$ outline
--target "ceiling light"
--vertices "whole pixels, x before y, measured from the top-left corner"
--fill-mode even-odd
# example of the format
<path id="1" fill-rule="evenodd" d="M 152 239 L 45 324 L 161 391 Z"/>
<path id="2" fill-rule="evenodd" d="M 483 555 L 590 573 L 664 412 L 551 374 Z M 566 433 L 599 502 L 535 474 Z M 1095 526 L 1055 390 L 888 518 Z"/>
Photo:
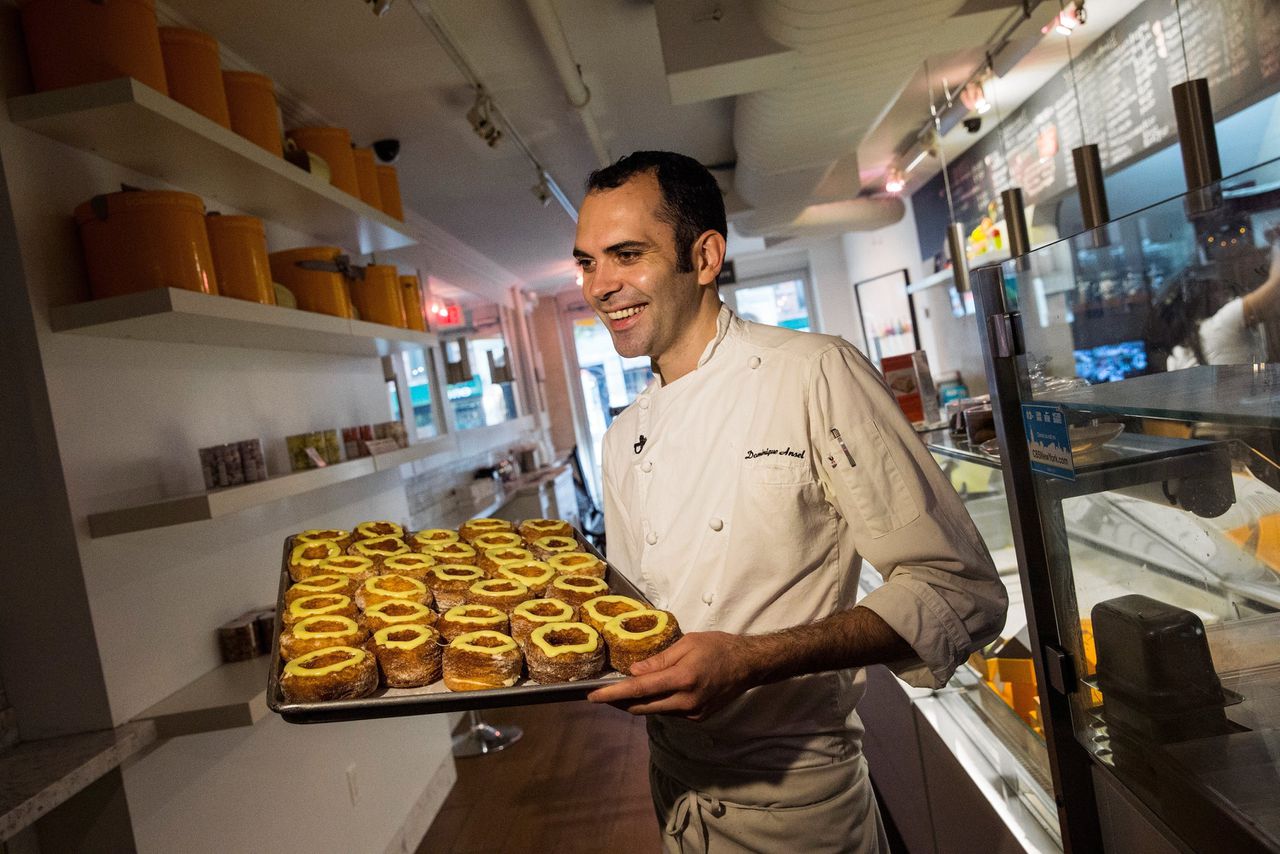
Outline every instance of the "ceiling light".
<path id="1" fill-rule="evenodd" d="M 1070 36 L 1077 27 L 1086 23 L 1087 15 L 1084 6 L 1084 0 L 1075 0 L 1077 1 L 1067 6 L 1048 24 L 1041 31 L 1046 34 L 1051 29 L 1063 36 Z"/>
<path id="2" fill-rule="evenodd" d="M 531 191 L 543 207 L 547 207 L 553 197 L 547 181 L 547 175 L 543 172 L 539 172 L 537 176 L 537 183 L 531 187 Z"/>
<path id="3" fill-rule="evenodd" d="M 483 86 L 477 86 L 475 102 L 467 113 L 467 118 L 471 125 L 474 132 L 491 148 L 496 146 L 503 136 L 502 132 L 497 126 L 492 117 L 493 103 L 491 98 Z"/>
<path id="4" fill-rule="evenodd" d="M 885 188 L 885 192 L 896 195 L 900 193 L 905 189 L 905 177 L 902 171 L 895 167 L 891 167 L 886 173 Z"/>
<path id="5" fill-rule="evenodd" d="M 966 108 L 979 114 L 984 114 L 991 109 L 991 103 L 986 94 L 984 83 L 978 79 L 968 83 L 960 92 L 960 101 Z"/>
<path id="6" fill-rule="evenodd" d="M 382 17 L 389 9 L 395 0 L 366 0 L 375 16 Z"/>
<path id="7" fill-rule="evenodd" d="M 929 153 L 927 149 L 922 148 L 910 161 L 905 168 L 905 173 L 909 173 L 919 165 L 927 155 Z"/>

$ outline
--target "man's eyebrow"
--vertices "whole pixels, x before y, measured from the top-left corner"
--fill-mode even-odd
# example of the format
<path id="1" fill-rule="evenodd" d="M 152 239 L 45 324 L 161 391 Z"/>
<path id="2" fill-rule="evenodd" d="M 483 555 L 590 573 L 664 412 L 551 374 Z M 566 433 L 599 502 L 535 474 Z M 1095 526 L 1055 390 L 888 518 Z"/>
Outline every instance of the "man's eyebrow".
<path id="1" fill-rule="evenodd" d="M 605 249 L 606 254 L 615 254 L 622 251 L 634 251 L 647 249 L 652 245 L 647 242 L 638 240 L 629 240 L 613 244 Z"/>
<path id="2" fill-rule="evenodd" d="M 586 252 L 576 247 L 572 250 L 572 254 L 574 258 L 588 259 L 592 257 Z"/>

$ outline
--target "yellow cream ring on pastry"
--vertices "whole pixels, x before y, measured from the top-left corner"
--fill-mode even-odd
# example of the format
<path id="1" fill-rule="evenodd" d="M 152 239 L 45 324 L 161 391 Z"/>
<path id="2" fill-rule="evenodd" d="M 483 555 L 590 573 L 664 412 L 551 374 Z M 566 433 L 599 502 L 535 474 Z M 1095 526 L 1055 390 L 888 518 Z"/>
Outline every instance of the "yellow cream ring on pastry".
<path id="1" fill-rule="evenodd" d="M 462 635 L 454 639 L 445 649 L 443 655 L 443 676 L 446 687 L 453 691 L 466 691 L 512 687 L 518 680 L 522 669 L 523 657 L 513 639 L 504 634 L 491 631 L 478 631 Z"/>
<path id="2" fill-rule="evenodd" d="M 353 596 L 358 583 L 352 578 L 336 573 L 317 573 L 288 588 L 285 593 L 285 604 L 291 604 L 294 600 L 307 596 L 325 594 L 336 594 Z"/>
<path id="3" fill-rule="evenodd" d="M 443 611 L 464 603 L 467 589 L 474 583 L 484 578 L 483 572 L 478 567 L 460 564 L 438 564 L 428 570 L 425 582 L 434 595 L 438 609 Z"/>
<path id="4" fill-rule="evenodd" d="M 374 567 L 379 570 L 387 558 L 412 552 L 404 541 L 393 537 L 383 537 L 374 539 L 356 540 L 348 550 L 350 554 L 369 558 L 373 563 Z"/>
<path id="5" fill-rule="evenodd" d="M 289 574 L 294 581 L 300 581 L 317 571 L 322 561 L 341 554 L 341 549 L 337 544 L 331 541 L 316 541 L 318 542 L 296 544 L 291 550 L 288 565 Z"/>
<path id="6" fill-rule="evenodd" d="M 441 615 L 436 625 L 442 635 L 448 642 L 462 635 L 473 631 L 488 630 L 507 634 L 509 625 L 507 613 L 497 608 L 487 605 L 469 605 L 463 604 L 450 609 Z"/>
<path id="7" fill-rule="evenodd" d="M 651 657 L 677 641 L 681 636 L 680 628 L 674 615 L 667 611 L 644 609 L 623 614 L 606 623 L 602 631 L 607 645 L 610 665 L 623 674 L 630 675 L 632 666 L 638 661 Z"/>
<path id="8" fill-rule="evenodd" d="M 432 556 L 419 553 L 411 552 L 406 554 L 396 555 L 385 559 L 382 566 L 382 571 L 406 576 L 424 581 L 428 570 L 438 562 Z"/>
<path id="9" fill-rule="evenodd" d="M 368 638 L 368 632 L 349 617 L 337 615 L 319 615 L 301 619 L 281 633 L 280 646 L 281 657 L 287 661 L 319 649 L 332 646 L 359 646 Z"/>
<path id="10" fill-rule="evenodd" d="M 334 557 L 324 559 L 317 568 L 316 574 L 338 574 L 350 578 L 357 583 L 377 573 L 373 562 L 370 558 L 354 555 L 339 555 Z"/>
<path id="11" fill-rule="evenodd" d="M 575 534 L 573 527 L 568 521 L 561 519 L 526 519 L 517 526 L 517 532 L 529 542 L 548 536 L 560 536 L 572 538 Z"/>
<path id="12" fill-rule="evenodd" d="M 430 555 L 440 563 L 475 565 L 477 561 L 477 552 L 472 546 L 463 542 L 454 542 L 440 545 L 427 547 L 424 553 Z"/>
<path id="13" fill-rule="evenodd" d="M 314 702 L 361 698 L 374 692 L 378 686 L 378 671 L 374 657 L 363 649 L 347 646 L 335 646 L 322 648 L 295 658 L 284 666 L 280 682 L 280 686 L 285 699 L 291 702 Z"/>
<path id="14" fill-rule="evenodd" d="M 477 537 L 483 534 L 504 531 L 514 531 L 514 526 L 510 521 L 492 518 L 473 518 L 462 524 L 459 528 L 460 538 L 469 544 Z"/>
<path id="15" fill-rule="evenodd" d="M 525 540 L 518 534 L 510 531 L 499 531 L 482 534 L 474 539 L 471 544 L 480 555 L 491 549 L 512 548 L 522 548 Z"/>
<path id="16" fill-rule="evenodd" d="M 533 560 L 514 563 L 504 563 L 498 566 L 496 577 L 520 581 L 530 588 L 531 592 L 536 596 L 542 595 L 556 575 L 556 571 L 544 562 Z"/>
<path id="17" fill-rule="evenodd" d="M 290 604 L 282 616 L 282 621 L 287 627 L 310 616 L 335 615 L 356 617 L 357 609 L 351 597 L 337 594 L 319 594 L 297 598 Z"/>
<path id="18" fill-rule="evenodd" d="M 340 549 L 346 549 L 354 539 L 351 532 L 339 529 L 309 529 L 294 536 L 294 544 L 322 541 L 331 541 L 336 543 Z"/>
<path id="19" fill-rule="evenodd" d="M 353 532 L 353 536 L 355 540 L 390 538 L 404 539 L 404 528 L 395 522 L 385 521 L 367 521 L 357 525 Z"/>
<path id="20" fill-rule="evenodd" d="M 581 547 L 575 537 L 553 536 L 538 538 L 530 544 L 530 548 L 538 559 L 546 561 L 552 556 L 558 554 L 580 551 Z"/>
<path id="21" fill-rule="evenodd" d="M 472 584 L 466 591 L 466 603 L 489 605 L 509 613 L 517 604 L 534 597 L 527 586 L 521 582 L 509 579 L 483 579 Z"/>
<path id="22" fill-rule="evenodd" d="M 456 530 L 436 528 L 434 529 L 424 529 L 413 533 L 407 538 L 407 542 L 414 548 L 421 550 L 434 546 L 459 541 L 459 535 Z"/>
<path id="23" fill-rule="evenodd" d="M 575 551 L 552 555 L 547 562 L 557 573 L 567 575 L 587 575 L 604 579 L 607 568 L 606 563 L 593 555 L 586 552 Z"/>
<path id="24" fill-rule="evenodd" d="M 606 650 L 598 632 L 588 624 L 577 622 L 562 622 L 538 626 L 530 634 L 524 650 L 530 678 L 541 684 L 550 684 L 577 681 L 598 677 L 604 668 Z"/>
<path id="25" fill-rule="evenodd" d="M 360 616 L 360 621 L 368 631 L 372 633 L 388 626 L 415 623 L 434 626 L 439 616 L 424 604 L 405 599 L 391 599 L 367 608 Z"/>
<path id="26" fill-rule="evenodd" d="M 442 670 L 442 651 L 439 632 L 434 628 L 420 624 L 405 624 L 383 628 L 374 634 L 371 644 L 379 666 L 388 687 L 404 688 L 424 686 L 440 678 Z"/>
<path id="27" fill-rule="evenodd" d="M 477 562 L 477 566 L 481 569 L 490 577 L 496 577 L 498 568 L 505 564 L 527 562 L 535 559 L 533 555 L 528 549 L 516 547 L 501 547 L 482 552 Z"/>
<path id="28" fill-rule="evenodd" d="M 363 610 L 391 599 L 401 599 L 420 603 L 429 607 L 432 603 L 432 595 L 422 581 L 406 576 L 394 574 L 372 576 L 365 580 L 357 591 L 355 598 L 357 606 Z"/>
<path id="29" fill-rule="evenodd" d="M 539 626 L 551 623 L 572 622 L 577 621 L 577 609 L 568 603 L 560 600 L 543 598 L 525 601 L 512 610 L 510 617 L 510 634 L 523 649 L 530 633 Z"/>
<path id="30" fill-rule="evenodd" d="M 555 578 L 547 590 L 547 596 L 567 602 L 576 607 L 580 606 L 590 599 L 610 593 L 608 586 L 603 579 L 590 576 L 576 575 L 560 575 Z"/>
<path id="31" fill-rule="evenodd" d="M 604 595 L 589 600 L 582 605 L 579 610 L 581 622 L 586 623 L 598 631 L 602 630 L 605 625 L 614 618 L 629 612 L 646 610 L 648 606 L 631 597 L 619 595 Z"/>

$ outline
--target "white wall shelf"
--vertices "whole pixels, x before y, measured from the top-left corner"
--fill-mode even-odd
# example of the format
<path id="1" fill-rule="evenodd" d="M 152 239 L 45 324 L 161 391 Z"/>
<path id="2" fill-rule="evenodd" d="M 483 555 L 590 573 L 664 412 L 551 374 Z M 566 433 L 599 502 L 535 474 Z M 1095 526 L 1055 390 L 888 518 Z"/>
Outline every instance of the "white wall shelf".
<path id="1" fill-rule="evenodd" d="M 224 664 L 207 673 L 141 713 L 134 720 L 138 722 L 150 721 L 154 723 L 157 738 L 167 738 L 252 725 L 267 715 L 266 692 L 271 660 L 271 655 L 261 655 L 249 660 Z"/>
<path id="2" fill-rule="evenodd" d="M 142 292 L 52 308 L 51 325 L 54 331 L 114 338 L 362 356 L 379 356 L 401 350 L 419 349 L 437 344 L 436 335 L 304 311 L 172 288 L 158 288 Z"/>
<path id="3" fill-rule="evenodd" d="M 189 108 L 129 77 L 13 98 L 8 101 L 10 120 L 28 129 L 204 197 L 208 207 L 217 207 L 214 201 L 314 234 L 318 240 L 364 254 L 412 245 L 416 241 L 401 222 L 274 155 Z"/>

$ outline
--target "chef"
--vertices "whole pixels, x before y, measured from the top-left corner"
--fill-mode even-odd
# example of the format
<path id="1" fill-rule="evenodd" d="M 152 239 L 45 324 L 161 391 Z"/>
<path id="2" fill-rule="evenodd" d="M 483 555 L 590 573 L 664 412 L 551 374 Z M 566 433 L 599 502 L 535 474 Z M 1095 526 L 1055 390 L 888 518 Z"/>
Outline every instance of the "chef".
<path id="1" fill-rule="evenodd" d="M 649 716 L 651 790 L 668 851 L 888 852 L 860 747 L 862 727 L 854 708 L 864 689 L 863 666 L 884 663 L 911 685 L 940 688 L 969 654 L 996 636 L 1004 621 L 1007 596 L 967 512 L 871 365 L 844 339 L 747 323 L 720 302 L 715 282 L 725 255 L 727 226 L 721 194 L 711 174 L 691 158 L 667 152 L 637 152 L 590 175 L 573 247 L 586 299 L 605 323 L 622 357 L 650 356 L 656 379 L 611 425 L 603 446 L 608 559 L 659 607 L 674 613 L 686 634 L 679 642 L 636 666 L 633 677 L 594 691 L 589 698 Z M 886 583 L 854 605 L 864 558 L 884 576 Z"/>

